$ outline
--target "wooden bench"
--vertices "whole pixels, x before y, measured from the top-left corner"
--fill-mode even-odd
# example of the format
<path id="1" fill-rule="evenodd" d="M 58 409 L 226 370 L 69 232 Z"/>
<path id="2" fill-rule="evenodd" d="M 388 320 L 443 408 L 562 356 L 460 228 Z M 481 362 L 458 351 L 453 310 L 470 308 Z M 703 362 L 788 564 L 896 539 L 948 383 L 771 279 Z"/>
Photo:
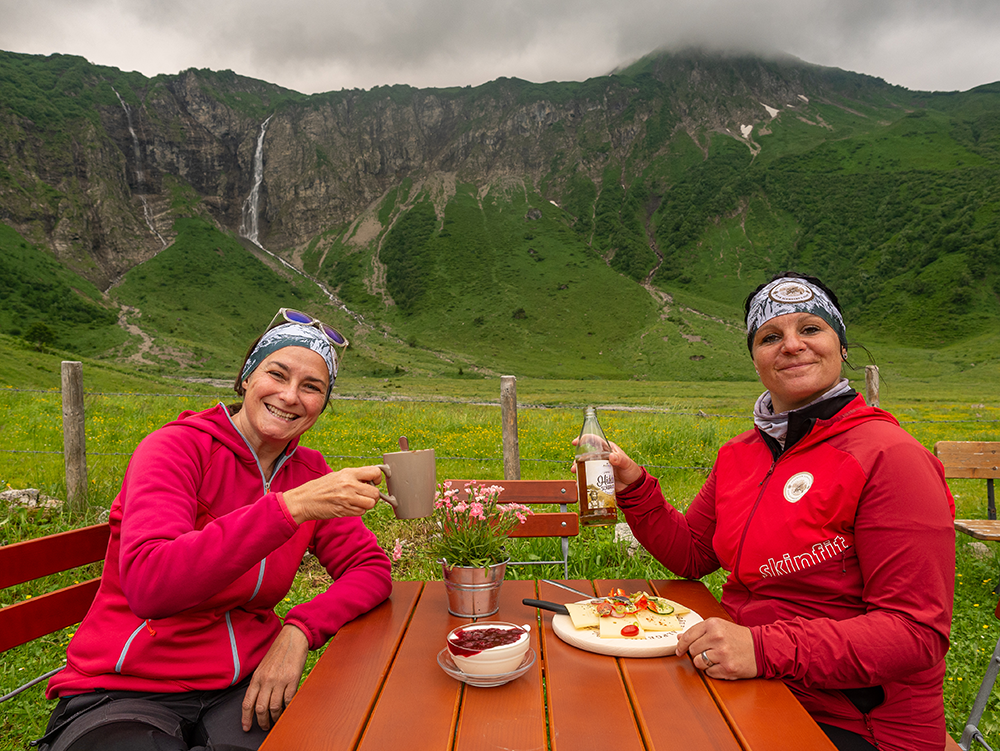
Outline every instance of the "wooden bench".
<path id="1" fill-rule="evenodd" d="M 1000 523 L 997 518 L 994 489 L 994 479 L 1000 477 L 1000 442 L 939 441 L 935 444 L 934 453 L 943 464 L 946 479 L 986 479 L 987 499 L 987 519 L 955 519 L 955 529 L 979 540 L 990 541 L 1000 541 Z"/>
<path id="2" fill-rule="evenodd" d="M 66 571 L 104 559 L 110 537 L 110 526 L 104 523 L 0 547 L 0 590 Z M 81 621 L 89 608 L 98 590 L 100 578 L 93 578 L 38 596 L 32 597 L 0 609 L 0 653 Z M 46 677 L 42 675 L 3 698 L 7 699 Z"/>
<path id="3" fill-rule="evenodd" d="M 569 538 L 579 534 L 579 517 L 576 511 L 569 511 L 569 505 L 577 503 L 576 479 L 564 480 L 481 480 L 453 479 L 448 481 L 453 489 L 459 490 L 459 499 L 467 499 L 466 485 L 471 482 L 487 486 L 498 485 L 504 488 L 499 498 L 499 503 L 518 503 L 526 505 L 549 504 L 559 504 L 560 512 L 534 512 L 526 518 L 526 522 L 515 527 L 509 536 L 517 538 L 548 537 L 559 537 L 562 555 L 561 560 L 531 561 L 512 561 L 509 565 L 525 565 L 562 564 L 564 568 L 564 577 L 569 579 L 568 568 Z"/>

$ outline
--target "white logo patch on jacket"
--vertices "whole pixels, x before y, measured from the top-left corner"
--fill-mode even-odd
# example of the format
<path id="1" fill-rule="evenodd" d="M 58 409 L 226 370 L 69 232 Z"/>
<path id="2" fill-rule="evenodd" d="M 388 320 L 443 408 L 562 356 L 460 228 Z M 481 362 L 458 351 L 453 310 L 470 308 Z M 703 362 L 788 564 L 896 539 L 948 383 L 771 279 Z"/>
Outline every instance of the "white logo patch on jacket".
<path id="1" fill-rule="evenodd" d="M 813 475 L 808 472 L 799 472 L 788 479 L 784 487 L 783 492 L 784 498 L 791 503 L 797 503 L 809 490 L 812 486 L 814 481 Z"/>

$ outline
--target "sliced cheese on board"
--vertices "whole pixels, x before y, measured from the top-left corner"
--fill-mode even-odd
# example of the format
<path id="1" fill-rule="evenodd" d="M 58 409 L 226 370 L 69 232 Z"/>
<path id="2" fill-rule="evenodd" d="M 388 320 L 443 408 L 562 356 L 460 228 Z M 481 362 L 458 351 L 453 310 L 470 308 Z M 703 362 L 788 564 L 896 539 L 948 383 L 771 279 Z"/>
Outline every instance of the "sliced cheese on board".
<path id="1" fill-rule="evenodd" d="M 567 608 L 574 627 L 578 629 L 592 627 L 598 627 L 601 620 L 597 613 L 595 605 L 591 603 L 568 603 L 564 606 Z"/>
<path id="2" fill-rule="evenodd" d="M 646 630 L 653 631 L 682 631 L 682 626 L 677 615 L 659 615 L 647 610 L 637 612 L 636 617 L 641 627 Z"/>
<path id="3" fill-rule="evenodd" d="M 621 618 L 609 617 L 600 618 L 600 638 L 618 638 L 641 639 L 644 637 L 644 631 L 635 615 L 629 615 Z M 638 634 L 631 636 L 623 636 L 621 632 L 622 628 L 633 624 L 638 627 Z"/>

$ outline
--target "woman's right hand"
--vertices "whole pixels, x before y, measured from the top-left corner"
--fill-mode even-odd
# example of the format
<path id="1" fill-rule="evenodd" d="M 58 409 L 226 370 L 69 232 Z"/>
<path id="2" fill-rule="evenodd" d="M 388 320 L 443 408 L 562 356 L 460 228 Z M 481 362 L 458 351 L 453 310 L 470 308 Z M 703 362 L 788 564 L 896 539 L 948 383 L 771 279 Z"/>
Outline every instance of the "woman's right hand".
<path id="1" fill-rule="evenodd" d="M 382 472 L 378 466 L 365 466 L 354 468 L 347 468 L 330 473 L 282 493 L 289 512 L 297 523 L 313 520 L 355 516 L 360 516 L 374 507 L 379 498 L 377 484 L 381 482 Z"/>
<path id="2" fill-rule="evenodd" d="M 607 441 L 610 449 L 609 459 L 615 475 L 615 488 L 616 492 L 623 490 L 641 478 L 643 469 L 627 455 L 618 445 L 611 441 Z M 575 461 L 570 470 L 574 475 L 577 471 Z M 573 439 L 572 445 L 576 447 L 579 439 Z"/>
<path id="3" fill-rule="evenodd" d="M 611 448 L 609 459 L 615 475 L 615 487 L 616 493 L 622 491 L 640 479 L 643 473 L 642 468 L 633 460 L 614 442 L 609 441 Z"/>

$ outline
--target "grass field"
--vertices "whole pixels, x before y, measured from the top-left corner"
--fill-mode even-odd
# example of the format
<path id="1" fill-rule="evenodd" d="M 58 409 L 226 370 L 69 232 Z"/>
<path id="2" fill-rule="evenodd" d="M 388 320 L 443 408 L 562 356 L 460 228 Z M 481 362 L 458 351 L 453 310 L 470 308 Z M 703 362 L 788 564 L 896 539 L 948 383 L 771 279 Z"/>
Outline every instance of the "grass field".
<path id="1" fill-rule="evenodd" d="M 760 387 L 752 383 L 722 383 L 562 381 L 525 379 L 518 381 L 518 423 L 522 478 L 531 479 L 567 478 L 571 449 L 586 404 L 597 404 L 605 432 L 660 478 L 667 499 L 683 508 L 697 490 L 721 443 L 750 426 L 749 409 Z M 373 463 L 405 434 L 413 448 L 436 448 L 439 477 L 502 478 L 503 472 L 498 379 L 339 379 L 334 400 L 303 443 L 323 452 L 333 467 Z M 83 512 L 0 509 L 0 545 L 90 523 L 111 505 L 131 451 L 142 437 L 186 409 L 201 409 L 230 398 L 225 388 L 168 381 L 87 363 L 84 376 L 90 505 Z M 49 355 L 57 375 L 41 377 L 8 362 L 0 367 L 0 463 L 0 489 L 34 487 L 57 499 L 64 496 L 60 397 L 57 358 Z M 958 737 L 1000 629 L 993 613 L 999 560 L 992 545 L 984 558 L 976 557 L 964 538 L 957 540 L 955 613 L 944 696 L 950 732 Z M 954 378 L 934 383 L 898 380 L 883 395 L 882 406 L 895 413 L 907 430 L 928 448 L 939 440 L 1000 440 L 1000 406 L 988 384 Z M 585 530 L 571 545 L 571 577 L 666 578 L 670 575 L 644 551 L 629 556 L 626 544 L 614 541 L 611 529 Z M 393 574 L 397 579 L 440 577 L 435 565 L 420 553 L 420 541 L 428 530 L 418 522 L 398 522 L 382 503 L 365 518 L 388 552 L 398 538 L 409 543 Z M 60 664 L 72 629 L 0 655 L 0 694 Z M 37 686 L 4 704 L 0 719 L 0 751 L 24 748 L 28 740 L 39 736 L 52 706 Z M 985 492 L 982 481 L 956 481 L 951 484 L 961 516 L 985 517 Z M 286 604 L 290 608 L 324 586 L 326 572 L 306 562 Z M 551 558 L 556 544 L 544 541 L 512 541 L 514 559 Z M 990 740 L 1000 739 L 1000 702 L 992 701 L 982 726 Z M 512 569 L 513 578 L 561 577 L 560 566 Z M 4 606 L 36 592 L 23 586 L 0 593 Z M 705 581 L 718 595 L 723 575 L 716 572 Z M 42 355 L 33 363 L 46 368 Z"/>

